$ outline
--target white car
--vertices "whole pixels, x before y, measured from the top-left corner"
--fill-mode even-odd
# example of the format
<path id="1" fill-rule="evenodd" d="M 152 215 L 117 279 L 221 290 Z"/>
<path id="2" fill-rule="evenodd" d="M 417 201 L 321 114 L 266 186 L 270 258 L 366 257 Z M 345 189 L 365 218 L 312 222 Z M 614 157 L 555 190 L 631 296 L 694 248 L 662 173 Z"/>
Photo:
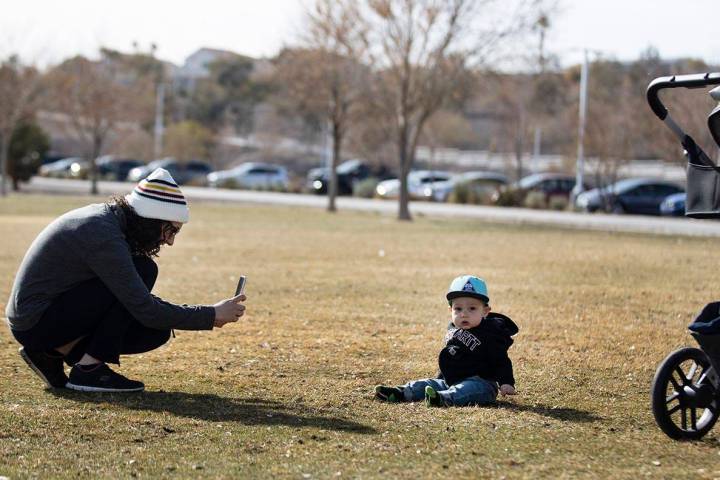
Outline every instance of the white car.
<path id="1" fill-rule="evenodd" d="M 39 175 L 48 177 L 63 178 L 68 178 L 72 177 L 73 173 L 79 171 L 84 168 L 87 168 L 88 162 L 82 158 L 78 157 L 68 157 L 48 164 L 42 165 L 39 170 Z"/>
<path id="2" fill-rule="evenodd" d="M 434 191 L 436 184 L 449 181 L 453 176 L 451 173 L 443 171 L 427 170 L 419 170 L 417 171 L 411 171 L 408 176 L 408 191 L 410 199 L 419 200 L 432 200 L 434 197 Z M 376 188 L 376 195 L 381 198 L 399 198 L 400 183 L 400 179 L 391 179 L 380 182 Z"/>
<path id="3" fill-rule="evenodd" d="M 213 172 L 207 175 L 207 182 L 209 186 L 219 188 L 235 188 L 273 190 L 287 190 L 289 186 L 289 179 L 287 171 L 285 167 L 272 164 L 253 162 L 247 162 L 239 165 L 231 169 Z"/>

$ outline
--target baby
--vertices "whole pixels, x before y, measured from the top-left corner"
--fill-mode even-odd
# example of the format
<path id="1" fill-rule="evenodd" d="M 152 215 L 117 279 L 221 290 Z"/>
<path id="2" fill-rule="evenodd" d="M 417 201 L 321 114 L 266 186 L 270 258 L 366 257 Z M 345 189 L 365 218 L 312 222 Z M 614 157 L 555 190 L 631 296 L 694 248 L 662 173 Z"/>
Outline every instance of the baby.
<path id="1" fill-rule="evenodd" d="M 466 275 L 453 279 L 446 295 L 450 307 L 451 319 L 445 338 L 445 345 L 439 355 L 439 373 L 438 377 L 411 381 L 402 386 L 376 385 L 375 394 L 377 399 L 390 402 L 410 402 L 425 399 L 427 406 L 454 406 L 477 405 L 494 403 L 499 392 L 503 395 L 515 395 L 513 368 L 507 351 L 513 342 L 512 336 L 518 332 L 518 328 L 509 317 L 491 311 L 486 283 L 478 277 Z"/>

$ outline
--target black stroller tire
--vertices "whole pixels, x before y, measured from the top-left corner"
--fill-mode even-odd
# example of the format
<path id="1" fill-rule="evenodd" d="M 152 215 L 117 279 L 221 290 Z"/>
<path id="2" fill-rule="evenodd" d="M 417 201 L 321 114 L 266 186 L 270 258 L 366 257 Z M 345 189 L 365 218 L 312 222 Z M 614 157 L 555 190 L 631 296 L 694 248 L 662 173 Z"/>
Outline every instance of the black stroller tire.
<path id="1" fill-rule="evenodd" d="M 665 358 L 659 366 L 653 379 L 651 395 L 652 410 L 656 421 L 661 430 L 671 438 L 679 440 L 692 440 L 701 438 L 712 429 L 718 418 L 718 400 L 716 391 L 704 376 L 710 367 L 710 362 L 705 353 L 698 348 L 686 347 L 673 352 Z M 694 403 L 693 396 L 700 391 L 701 386 L 705 400 Z M 684 364 L 689 364 L 688 372 L 683 369 Z"/>

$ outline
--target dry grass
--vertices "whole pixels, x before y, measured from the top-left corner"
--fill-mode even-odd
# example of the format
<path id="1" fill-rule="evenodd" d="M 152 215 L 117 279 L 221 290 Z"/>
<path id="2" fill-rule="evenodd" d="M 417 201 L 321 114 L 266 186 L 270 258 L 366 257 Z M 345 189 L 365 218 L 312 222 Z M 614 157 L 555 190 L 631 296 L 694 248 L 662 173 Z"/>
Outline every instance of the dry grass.
<path id="1" fill-rule="evenodd" d="M 669 440 L 656 428 L 649 407 L 649 387 L 655 367 L 673 348 L 692 343 L 684 328 L 703 303 L 715 299 L 718 257 L 716 241 L 499 226 L 470 221 L 418 219 L 410 225 L 379 215 L 342 212 L 336 216 L 313 210 L 209 204 L 194 204 L 191 221 L 173 247 L 161 252 L 158 295 L 176 302 L 210 303 L 232 293 L 238 273 L 248 275 L 248 315 L 243 323 L 206 333 L 181 332 L 168 346 L 150 354 L 124 359 L 122 372 L 146 381 L 147 393 L 134 395 L 53 394 L 44 390 L 17 354 L 17 346 L 7 333 L 0 339 L 0 477 L 274 477 L 287 478 L 374 477 L 421 478 L 433 476 L 535 478 L 539 476 L 619 478 L 689 476 L 705 478 L 720 477 L 720 426 L 698 443 L 680 443 Z M 442 294 L 455 274 L 477 272 L 488 280 L 494 308 L 511 316 L 521 328 L 512 351 L 520 395 L 493 408 L 428 409 L 423 405 L 387 405 L 373 401 L 370 393 L 375 383 L 400 382 L 433 374 L 448 313 Z M 75 198 L 15 196 L 0 201 L 0 300 L 6 300 L 20 259 L 36 233 L 56 215 L 89 200 Z"/>

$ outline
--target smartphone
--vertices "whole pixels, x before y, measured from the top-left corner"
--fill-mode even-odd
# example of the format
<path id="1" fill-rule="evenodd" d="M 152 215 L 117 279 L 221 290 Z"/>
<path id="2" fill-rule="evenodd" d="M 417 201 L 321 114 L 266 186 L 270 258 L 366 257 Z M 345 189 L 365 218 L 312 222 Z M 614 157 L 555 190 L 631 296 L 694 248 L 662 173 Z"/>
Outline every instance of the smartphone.
<path id="1" fill-rule="evenodd" d="M 235 296 L 242 294 L 244 292 L 246 281 L 246 277 L 244 276 L 240 276 L 239 279 L 235 294 Z"/>

